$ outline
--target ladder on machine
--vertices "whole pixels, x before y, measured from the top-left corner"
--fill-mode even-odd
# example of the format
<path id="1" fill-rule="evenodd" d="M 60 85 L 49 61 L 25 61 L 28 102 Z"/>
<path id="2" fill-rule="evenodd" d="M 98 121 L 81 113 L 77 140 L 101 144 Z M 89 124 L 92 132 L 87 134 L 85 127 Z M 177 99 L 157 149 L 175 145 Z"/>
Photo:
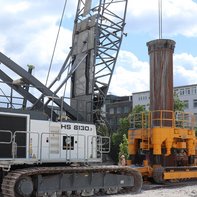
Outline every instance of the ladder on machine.
<path id="1" fill-rule="evenodd" d="M 141 147 L 143 151 L 146 151 L 150 149 L 150 128 L 143 128 L 142 131 L 141 136 L 142 142 L 142 146 Z"/>
<path id="2" fill-rule="evenodd" d="M 149 113 L 144 113 L 142 117 L 142 126 L 141 135 L 142 143 L 141 147 L 143 151 L 148 151 L 150 148 L 150 134 L 151 130 L 149 124 L 150 126 L 150 120 L 151 114 Z"/>

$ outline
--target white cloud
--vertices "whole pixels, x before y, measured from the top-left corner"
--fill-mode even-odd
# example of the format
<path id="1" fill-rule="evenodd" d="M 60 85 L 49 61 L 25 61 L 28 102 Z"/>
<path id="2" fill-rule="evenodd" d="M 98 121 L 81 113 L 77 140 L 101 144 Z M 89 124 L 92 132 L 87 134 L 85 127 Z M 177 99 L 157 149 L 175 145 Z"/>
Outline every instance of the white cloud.
<path id="1" fill-rule="evenodd" d="M 196 79 L 197 73 L 197 57 L 195 57 L 190 54 L 184 53 L 180 53 L 182 54 L 175 54 L 174 57 L 174 81 L 176 86 L 179 85 L 196 84 L 197 82 L 197 77 Z"/>
<path id="2" fill-rule="evenodd" d="M 5 9 L 6 12 L 11 13 L 15 13 L 15 14 L 19 12 L 27 10 L 30 6 L 30 2 L 24 1 L 20 1 L 22 2 L 11 3 L 6 5 L 4 9 Z"/>
<path id="3" fill-rule="evenodd" d="M 174 61 L 176 65 L 186 66 L 188 69 L 195 69 L 197 66 L 197 57 L 195 57 L 191 54 L 186 53 L 182 53 L 180 54 L 175 54 L 174 57 Z"/>
<path id="4" fill-rule="evenodd" d="M 138 57 L 134 54 L 130 52 L 126 51 L 120 51 L 120 52 L 116 67 L 111 83 L 109 90 L 110 94 L 120 95 L 118 96 L 130 95 L 135 92 L 145 91 L 149 90 L 149 64 L 148 62 L 144 62 L 138 59 Z M 193 56 L 190 54 L 184 53 L 180 53 L 182 54 L 174 54 L 174 84 L 175 86 L 192 84 L 196 84 L 197 82 L 197 57 Z"/>
<path id="5" fill-rule="evenodd" d="M 59 2 L 47 1 L 28 1 L 28 3 L 25 1 L 18 1 L 18 0 L 3 2 L 0 1 L 3 10 L 0 14 L 0 18 L 4 18 L 6 20 L 0 20 L 1 31 L 0 34 L 0 50 L 17 63 L 21 66 L 27 69 L 26 64 L 32 64 L 36 66 L 34 72 L 43 83 L 46 79 L 47 73 L 49 66 L 58 29 L 59 21 L 62 13 L 63 5 L 62 1 L 56 0 Z M 58 40 L 58 44 L 55 53 L 52 70 L 59 70 L 63 63 L 66 58 L 70 45 L 71 47 L 72 30 L 61 27 L 60 35 Z M 73 10 L 76 3 L 69 3 L 67 9 L 69 11 Z"/>
<path id="6" fill-rule="evenodd" d="M 8 0 L 6 1 L 0 0 L 1 7 L 0 18 L 0 25 L 1 29 L 0 34 L 0 50 L 26 69 L 26 64 L 31 64 L 35 65 L 34 75 L 44 83 L 45 83 L 47 71 L 50 61 L 64 2 L 60 0 L 54 1 L 34 1 Z M 117 63 L 110 87 L 109 91 L 113 94 L 122 95 L 131 95 L 132 92 L 144 91 L 149 89 L 149 63 L 139 60 L 143 57 L 137 57 L 134 52 L 124 51 L 120 51 Z M 164 35 L 174 36 L 178 35 L 189 36 L 197 36 L 197 4 L 190 0 L 165 0 L 163 3 L 163 31 Z M 128 0 L 127 28 L 131 32 L 137 32 L 148 34 L 155 36 L 158 32 L 158 0 L 144 0 L 132 1 Z M 52 70 L 54 71 L 50 76 L 50 80 L 54 78 L 57 72 L 65 59 L 71 43 L 72 30 L 73 20 L 69 18 L 75 16 L 77 1 L 68 1 L 65 15 L 66 17 L 63 23 L 65 27 L 62 27 Z M 184 85 L 193 83 L 197 83 L 196 77 L 197 75 L 197 57 L 191 54 L 183 53 L 174 55 L 174 80 L 176 85 Z M 128 43 L 131 39 L 130 34 L 128 34 Z M 70 29 L 65 29 L 68 25 Z M 136 37 L 132 39 L 138 39 Z"/>
<path id="7" fill-rule="evenodd" d="M 133 53 L 126 51 L 120 51 L 120 52 L 116 67 L 111 83 L 109 90 L 110 93 L 113 94 L 122 96 L 126 95 L 130 95 L 134 92 L 143 91 L 148 89 L 149 87 L 149 66 L 147 62 L 143 62 L 138 59 Z"/>
<path id="8" fill-rule="evenodd" d="M 169 36 L 182 35 L 190 37 L 197 37 L 197 3 L 191 0 L 164 0 L 162 6 L 163 4 L 163 33 L 164 37 Z M 138 32 L 143 33 L 141 32 L 147 33 L 155 37 L 158 33 L 158 0 L 140 0 L 136 1 L 129 1 L 128 8 L 127 20 L 127 24 L 129 27 L 131 32 Z"/>

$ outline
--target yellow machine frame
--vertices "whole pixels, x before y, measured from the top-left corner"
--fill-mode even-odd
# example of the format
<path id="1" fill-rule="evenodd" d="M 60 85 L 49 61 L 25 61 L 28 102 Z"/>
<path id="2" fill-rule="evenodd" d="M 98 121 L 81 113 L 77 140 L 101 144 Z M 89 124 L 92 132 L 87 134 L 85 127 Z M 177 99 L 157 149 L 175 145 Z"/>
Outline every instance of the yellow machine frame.
<path id="1" fill-rule="evenodd" d="M 195 120 L 194 115 L 190 113 L 169 111 L 170 110 L 156 110 L 158 111 L 144 112 L 139 114 L 135 114 L 132 118 L 131 122 L 132 128 L 128 132 L 128 150 L 130 156 L 135 156 L 139 150 L 143 151 L 147 155 L 160 156 L 163 154 L 162 151 L 164 148 L 165 152 L 164 157 L 170 156 L 172 153 L 172 149 L 179 150 L 184 157 L 190 158 L 190 162 L 185 166 L 181 168 L 171 168 L 167 170 L 164 169 L 162 173 L 162 179 L 167 180 L 172 179 L 193 178 L 197 178 L 197 169 L 195 169 L 194 164 L 195 151 L 196 143 L 196 139 L 194 127 Z M 152 177 L 155 169 L 162 167 L 162 164 L 155 164 L 151 162 L 145 158 L 142 165 L 138 169 L 142 174 L 143 176 L 147 176 Z M 135 164 L 131 160 L 127 160 L 129 164 Z"/>

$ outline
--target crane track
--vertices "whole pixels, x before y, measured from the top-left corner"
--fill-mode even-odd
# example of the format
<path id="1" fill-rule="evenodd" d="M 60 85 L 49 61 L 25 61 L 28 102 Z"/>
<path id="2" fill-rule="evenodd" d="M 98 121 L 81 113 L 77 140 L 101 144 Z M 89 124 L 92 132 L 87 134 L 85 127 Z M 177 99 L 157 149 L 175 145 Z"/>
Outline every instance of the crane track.
<path id="1" fill-rule="evenodd" d="M 8 172 L 8 174 L 4 177 L 3 182 L 1 187 L 3 196 L 6 197 L 20 197 L 15 191 L 15 186 L 16 188 L 17 181 L 23 177 L 31 177 L 31 176 L 48 174 L 53 175 L 51 174 L 68 173 L 82 173 L 89 172 L 94 173 L 98 172 L 109 173 L 113 173 L 129 175 L 133 176 L 135 181 L 134 186 L 119 189 L 117 193 L 119 194 L 130 193 L 137 193 L 141 190 L 142 184 L 142 178 L 139 172 L 133 169 L 128 167 L 118 166 L 86 166 L 84 167 L 36 167 L 21 169 L 16 170 Z M 99 196 L 104 194 L 105 193 L 99 191 L 93 195 Z"/>

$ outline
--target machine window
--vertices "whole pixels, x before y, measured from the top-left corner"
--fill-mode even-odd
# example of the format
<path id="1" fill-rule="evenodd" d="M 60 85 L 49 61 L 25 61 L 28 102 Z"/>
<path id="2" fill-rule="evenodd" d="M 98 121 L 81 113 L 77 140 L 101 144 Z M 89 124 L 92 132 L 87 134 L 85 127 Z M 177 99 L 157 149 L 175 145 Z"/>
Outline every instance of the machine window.
<path id="1" fill-rule="evenodd" d="M 74 136 L 63 136 L 63 150 L 74 150 Z"/>

